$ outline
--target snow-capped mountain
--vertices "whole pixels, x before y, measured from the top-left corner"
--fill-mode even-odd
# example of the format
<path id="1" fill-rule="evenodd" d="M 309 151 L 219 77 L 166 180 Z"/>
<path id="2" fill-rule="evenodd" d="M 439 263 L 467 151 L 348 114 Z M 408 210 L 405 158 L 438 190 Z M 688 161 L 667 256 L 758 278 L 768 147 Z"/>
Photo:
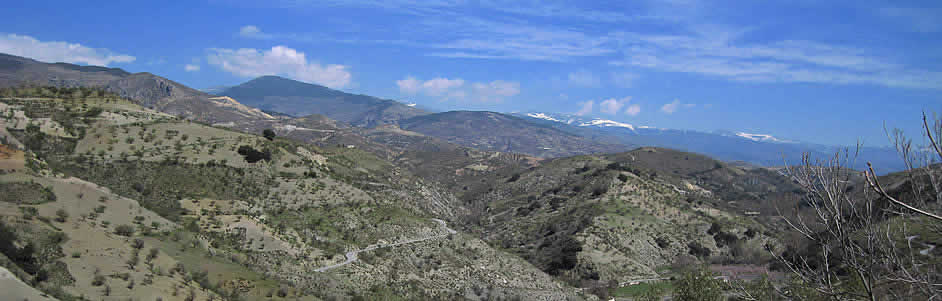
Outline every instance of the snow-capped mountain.
<path id="1" fill-rule="evenodd" d="M 633 131 L 636 129 L 633 125 L 625 123 L 610 120 L 600 119 L 594 119 L 587 122 L 583 122 L 578 125 L 586 128 L 586 126 L 605 127 L 620 127 L 629 129 Z"/>
<path id="2" fill-rule="evenodd" d="M 753 134 L 742 132 L 737 132 L 736 136 L 745 138 L 753 141 L 760 142 L 764 142 L 787 143 L 791 143 L 791 141 L 776 138 L 770 135 L 764 134 Z"/>
<path id="3" fill-rule="evenodd" d="M 557 122 L 564 122 L 560 120 L 543 113 L 527 113 L 526 116 L 529 117 L 533 118 L 540 119 Z"/>
<path id="4" fill-rule="evenodd" d="M 781 138 L 768 134 L 756 134 L 739 131 L 731 131 L 719 130 L 710 132 L 662 128 L 627 123 L 597 118 L 588 118 L 574 115 L 533 112 L 524 114 L 514 114 L 521 117 L 575 134 L 613 142 L 636 146 L 658 146 L 700 153 L 723 160 L 732 161 L 742 161 L 765 166 L 779 166 L 786 162 L 793 163 L 801 161 L 803 153 L 813 153 L 817 158 L 832 155 L 841 147 L 805 143 Z M 902 169 L 895 153 L 892 149 L 869 147 L 862 150 L 862 157 L 877 162 L 889 171 Z M 858 168 L 865 168 L 862 166 L 854 166 Z"/>
<path id="5" fill-rule="evenodd" d="M 659 131 L 698 132 L 696 131 L 659 128 L 645 125 L 637 126 L 627 123 L 598 118 L 593 118 L 589 119 L 573 115 L 536 112 L 522 114 L 515 114 L 537 119 L 574 125 L 581 127 L 614 128 L 623 128 L 628 129 L 637 134 L 644 134 L 638 130 Z M 755 134 L 743 132 L 720 131 L 716 131 L 711 134 L 729 137 L 735 137 L 745 139 L 756 142 L 781 143 L 796 143 L 793 141 L 782 139 L 766 134 Z M 703 133 L 707 135 L 712 133 Z"/>

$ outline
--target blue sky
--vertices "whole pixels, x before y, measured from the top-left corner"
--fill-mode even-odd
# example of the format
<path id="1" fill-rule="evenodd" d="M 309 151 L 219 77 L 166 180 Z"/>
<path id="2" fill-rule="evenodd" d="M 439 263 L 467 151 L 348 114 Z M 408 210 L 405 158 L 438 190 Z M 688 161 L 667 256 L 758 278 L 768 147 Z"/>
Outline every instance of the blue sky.
<path id="1" fill-rule="evenodd" d="M 168 1 L 164 3 L 128 1 L 18 1 L 4 4 L 4 18 L 0 18 L 0 51 L 42 60 L 120 67 L 133 72 L 151 72 L 197 88 L 234 85 L 260 75 L 274 74 L 353 92 L 400 100 L 439 110 L 467 109 L 501 111 L 577 113 L 640 125 L 682 129 L 743 131 L 824 144 L 853 144 L 859 139 L 872 146 L 888 144 L 882 126 L 899 127 L 917 136 L 921 111 L 942 112 L 942 2 L 806 1 L 568 1 L 330 1 Z"/>

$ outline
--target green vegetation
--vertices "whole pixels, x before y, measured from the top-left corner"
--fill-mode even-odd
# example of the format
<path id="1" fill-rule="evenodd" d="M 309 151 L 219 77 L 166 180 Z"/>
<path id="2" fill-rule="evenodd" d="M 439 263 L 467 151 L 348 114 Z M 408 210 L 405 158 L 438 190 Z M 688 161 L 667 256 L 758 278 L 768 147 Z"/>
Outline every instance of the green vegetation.
<path id="1" fill-rule="evenodd" d="M 641 283 L 617 288 L 613 290 L 612 295 L 618 297 L 626 297 L 637 298 L 643 300 L 660 300 L 660 297 L 667 295 L 674 289 L 674 285 L 672 281 L 655 281 L 657 282 Z"/>
<path id="2" fill-rule="evenodd" d="M 715 275 L 704 268 L 693 269 L 685 273 L 676 282 L 673 296 L 674 300 L 683 301 L 715 301 L 724 300 L 724 290 L 722 282 L 714 278 Z"/>
<path id="3" fill-rule="evenodd" d="M 134 227 L 130 225 L 123 224 L 115 227 L 114 233 L 118 235 L 129 237 L 133 235 L 135 231 Z"/>
<path id="4" fill-rule="evenodd" d="M 36 274 L 38 270 L 38 261 L 34 258 L 35 248 L 33 243 L 27 243 L 19 248 L 16 244 L 18 238 L 13 228 L 9 227 L 4 223 L 0 221 L 0 252 L 8 258 L 21 269 L 30 274 Z"/>

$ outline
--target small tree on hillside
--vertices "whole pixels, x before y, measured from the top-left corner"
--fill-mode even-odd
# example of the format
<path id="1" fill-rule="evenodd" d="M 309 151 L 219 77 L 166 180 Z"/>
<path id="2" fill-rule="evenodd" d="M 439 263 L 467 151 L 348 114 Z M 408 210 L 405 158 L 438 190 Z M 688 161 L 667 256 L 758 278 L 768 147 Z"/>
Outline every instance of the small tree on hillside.
<path id="1" fill-rule="evenodd" d="M 125 224 L 123 224 L 118 226 L 114 229 L 115 233 L 115 234 L 123 236 L 128 236 L 128 237 L 133 235 L 135 230 L 133 226 Z"/>
<path id="2" fill-rule="evenodd" d="M 681 278 L 674 281 L 675 289 L 673 296 L 674 300 L 685 301 L 718 301 L 724 299 L 722 282 L 718 279 L 714 279 L 714 274 L 705 268 L 701 268 L 687 271 Z"/>
<path id="3" fill-rule="evenodd" d="M 56 211 L 56 221 L 62 223 L 66 222 L 66 221 L 69 216 L 68 212 L 61 208 Z"/>
<path id="4" fill-rule="evenodd" d="M 271 129 L 265 129 L 263 132 L 263 137 L 264 137 L 269 140 L 273 140 L 276 136 L 276 133 Z"/>

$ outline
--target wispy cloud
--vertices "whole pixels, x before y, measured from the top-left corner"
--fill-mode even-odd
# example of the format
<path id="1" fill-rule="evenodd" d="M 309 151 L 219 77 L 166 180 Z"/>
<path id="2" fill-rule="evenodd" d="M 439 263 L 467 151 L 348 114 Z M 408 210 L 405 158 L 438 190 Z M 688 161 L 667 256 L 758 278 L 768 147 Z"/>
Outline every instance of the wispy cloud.
<path id="1" fill-rule="evenodd" d="M 603 101 L 599 104 L 599 108 L 600 112 L 607 114 L 613 115 L 618 114 L 622 107 L 626 106 L 631 99 L 631 96 L 620 99 L 611 98 Z"/>
<path id="2" fill-rule="evenodd" d="M 942 89 L 942 72 L 920 70 L 871 55 L 860 49 L 814 42 L 789 40 L 763 44 L 751 44 L 740 42 L 737 38 L 741 33 L 719 32 L 702 32 L 694 35 L 680 36 L 664 36 L 627 34 L 624 41 L 629 47 L 625 52 L 625 59 L 610 61 L 611 65 L 638 67 L 671 72 L 693 73 L 739 81 L 768 83 L 777 82 L 795 82 L 837 84 L 867 84 L 903 88 L 917 88 Z"/>
<path id="3" fill-rule="evenodd" d="M 588 101 L 580 102 L 578 103 L 579 107 L 578 111 L 577 111 L 573 114 L 579 116 L 583 116 L 593 113 L 594 101 L 590 100 Z"/>
<path id="4" fill-rule="evenodd" d="M 582 4 L 551 1 L 423 1 L 404 0 L 355 2 L 339 0 L 323 2 L 292 0 L 292 5 L 307 6 L 318 5 L 378 8 L 393 15 L 414 16 L 394 25 L 399 40 L 354 40 L 334 38 L 352 43 L 386 43 L 418 49 L 421 54 L 429 56 L 466 59 L 570 62 L 586 58 L 597 58 L 616 66 L 630 67 L 630 70 L 613 73 L 611 82 L 622 87 L 631 87 L 641 70 L 696 74 L 739 82 L 770 83 L 811 83 L 840 85 L 855 84 L 914 89 L 942 89 L 942 72 L 931 65 L 906 63 L 885 52 L 875 52 L 872 47 L 862 47 L 850 39 L 837 43 L 764 35 L 770 28 L 747 27 L 711 23 L 709 4 L 698 1 L 644 1 L 637 3 L 612 4 L 624 9 L 594 9 Z M 917 32 L 936 32 L 942 29 L 937 10 L 891 7 L 876 10 L 878 16 L 909 22 Z M 249 35 L 269 35 L 296 40 L 312 34 L 296 33 L 265 33 L 255 26 L 248 30 Z M 762 39 L 755 39 L 758 29 L 763 29 Z M 487 19 L 473 12 L 487 12 Z M 646 26 L 631 26 L 639 21 Z M 670 30 L 655 30 L 651 28 L 666 28 Z M 546 21 L 567 20 L 562 23 Z"/>
<path id="5" fill-rule="evenodd" d="M 574 86 L 581 87 L 597 87 L 600 85 L 601 81 L 598 76 L 587 70 L 580 70 L 578 71 L 569 73 L 567 77 L 570 84 Z"/>
<path id="6" fill-rule="evenodd" d="M 672 114 L 683 108 L 684 109 L 689 109 L 694 108 L 698 105 L 691 103 L 683 103 L 676 99 L 669 103 L 665 104 L 661 107 L 661 111 L 667 114 Z"/>
<path id="7" fill-rule="evenodd" d="M 413 95 L 421 93 L 431 96 L 441 96 L 446 94 L 451 90 L 459 88 L 464 85 L 464 80 L 460 79 L 436 78 L 426 81 L 422 81 L 410 76 L 404 79 L 396 81 L 396 83 L 400 90 L 400 92 Z"/>
<path id="8" fill-rule="evenodd" d="M 435 78 L 423 81 L 412 76 L 408 76 L 401 80 L 397 80 L 396 83 L 401 93 L 411 95 L 423 95 L 433 97 L 443 101 L 449 100 L 466 101 L 470 101 L 482 103 L 498 103 L 502 102 L 507 98 L 514 96 L 520 93 L 520 85 L 518 82 L 498 80 L 487 82 L 475 82 L 465 86 L 465 80 L 458 78 Z"/>
<path id="9" fill-rule="evenodd" d="M 332 88 L 341 88 L 351 83 L 352 77 L 347 66 L 334 64 L 326 65 L 308 61 L 305 54 L 294 49 L 283 46 L 275 46 L 268 50 L 262 50 L 249 48 L 233 49 L 211 48 L 207 57 L 209 63 L 235 75 L 246 77 L 253 77 L 267 75 L 282 75 L 302 81 L 320 84 Z"/>
<path id="10" fill-rule="evenodd" d="M 191 64 L 187 64 L 184 66 L 184 70 L 188 72 L 193 72 L 201 70 L 199 65 Z"/>
<path id="11" fill-rule="evenodd" d="M 247 25 L 240 28 L 239 33 L 240 36 L 248 38 L 261 39 L 268 39 L 272 38 L 272 35 L 262 32 L 260 28 L 254 25 Z"/>
<path id="12" fill-rule="evenodd" d="M 625 110 L 625 114 L 632 116 L 636 116 L 640 114 L 641 110 L 641 106 L 637 104 L 632 104 L 628 106 L 629 107 Z"/>
<path id="13" fill-rule="evenodd" d="M 73 43 L 58 41 L 41 41 L 30 36 L 12 34 L 0 35 L 0 53 L 4 53 L 26 57 L 46 62 L 61 62 L 83 64 L 102 66 L 107 66 L 113 63 L 127 63 L 135 61 L 136 57 L 128 55 L 115 53 L 107 49 L 99 48 L 91 48 L 77 43 Z"/>
<path id="14" fill-rule="evenodd" d="M 417 41 L 425 47 L 452 51 L 434 51 L 426 55 L 433 56 L 496 59 L 512 59 L 530 61 L 564 61 L 579 57 L 593 57 L 617 53 L 615 49 L 610 47 L 610 38 L 603 36 L 592 36 L 579 31 L 545 26 L 534 26 L 522 23 L 495 21 L 466 16 L 445 20 L 423 20 L 419 26 L 438 28 L 451 34 L 446 42 Z"/>

